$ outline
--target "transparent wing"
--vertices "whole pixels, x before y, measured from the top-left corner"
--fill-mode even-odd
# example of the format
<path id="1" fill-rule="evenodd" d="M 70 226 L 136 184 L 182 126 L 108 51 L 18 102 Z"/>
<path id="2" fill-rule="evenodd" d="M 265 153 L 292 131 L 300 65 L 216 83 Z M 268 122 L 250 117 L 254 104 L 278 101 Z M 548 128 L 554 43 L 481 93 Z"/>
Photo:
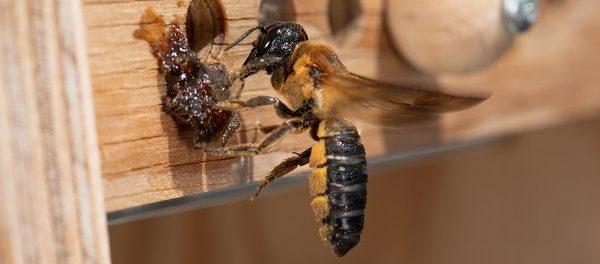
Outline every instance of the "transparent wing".
<path id="1" fill-rule="evenodd" d="M 433 119 L 443 113 L 461 110 L 477 105 L 486 99 L 489 95 L 480 95 L 468 96 L 447 94 L 422 87 L 386 83 L 373 80 L 351 73 L 338 72 L 336 73 L 322 73 L 319 80 L 322 86 L 324 104 L 326 108 L 325 112 L 332 116 L 352 119 L 370 123 L 380 126 L 390 126 L 394 127 L 408 125 Z"/>

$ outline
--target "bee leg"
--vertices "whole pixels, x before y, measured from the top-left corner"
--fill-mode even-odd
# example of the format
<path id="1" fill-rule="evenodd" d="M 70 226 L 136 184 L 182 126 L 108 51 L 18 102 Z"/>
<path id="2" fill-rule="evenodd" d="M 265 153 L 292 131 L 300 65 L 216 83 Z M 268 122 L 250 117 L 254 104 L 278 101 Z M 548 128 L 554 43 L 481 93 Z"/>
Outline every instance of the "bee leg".
<path id="1" fill-rule="evenodd" d="M 230 93 L 232 98 L 239 99 L 241 96 L 241 94 L 245 85 L 244 79 L 239 78 L 238 76 L 234 76 L 234 78 L 231 78 L 229 79 L 231 84 L 230 89 Z"/>
<path id="2" fill-rule="evenodd" d="M 217 103 L 214 107 L 218 109 L 226 110 L 231 111 L 238 111 L 244 108 L 252 108 L 262 106 L 275 104 L 280 101 L 277 98 L 269 96 L 258 96 L 249 99 L 245 101 L 239 100 L 228 100 Z"/>
<path id="3" fill-rule="evenodd" d="M 263 154 L 280 142 L 284 137 L 290 133 L 299 133 L 303 131 L 308 127 L 302 118 L 296 118 L 287 120 L 279 127 L 271 132 L 259 143 L 249 143 L 230 146 L 217 147 L 207 146 L 197 146 L 207 153 L 223 156 L 251 156 Z"/>
<path id="4" fill-rule="evenodd" d="M 255 193 L 251 199 L 253 199 L 258 196 L 262 189 L 270 183 L 279 178 L 286 175 L 298 167 L 308 164 L 311 153 L 311 147 L 303 152 L 298 154 L 298 153 L 294 156 L 288 158 L 276 166 L 266 177 L 261 180 L 260 184 Z"/>
<path id="5" fill-rule="evenodd" d="M 289 119 L 297 117 L 301 117 L 303 112 L 302 110 L 297 110 L 295 111 L 290 109 L 290 108 L 280 101 L 277 101 L 274 105 L 274 106 L 276 113 L 280 118 L 285 119 Z M 275 125 L 263 126 L 262 124 L 258 123 L 258 127 L 261 132 L 266 134 L 278 128 L 281 125 Z"/>
<path id="6" fill-rule="evenodd" d="M 281 126 L 282 125 L 265 125 L 267 126 L 260 124 L 262 123 L 257 123 L 257 126 L 260 131 L 265 134 L 267 134 L 273 131 Z"/>
<path id="7" fill-rule="evenodd" d="M 286 105 L 280 101 L 279 101 L 274 104 L 275 111 L 278 116 L 283 119 L 289 119 L 297 117 L 302 117 L 302 116 L 305 111 L 304 109 L 296 110 L 292 110 Z"/>

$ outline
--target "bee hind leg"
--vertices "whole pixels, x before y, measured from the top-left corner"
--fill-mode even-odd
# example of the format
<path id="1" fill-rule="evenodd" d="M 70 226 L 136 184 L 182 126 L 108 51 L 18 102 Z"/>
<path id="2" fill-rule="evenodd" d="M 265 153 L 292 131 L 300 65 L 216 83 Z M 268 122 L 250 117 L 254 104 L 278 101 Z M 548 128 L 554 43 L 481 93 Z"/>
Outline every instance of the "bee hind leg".
<path id="1" fill-rule="evenodd" d="M 308 164 L 311 153 L 311 148 L 310 148 L 301 153 L 296 153 L 296 155 L 288 158 L 276 166 L 266 177 L 261 180 L 260 184 L 252 198 L 253 199 L 258 196 L 262 189 L 270 183 L 279 178 L 286 175 L 298 167 Z"/>

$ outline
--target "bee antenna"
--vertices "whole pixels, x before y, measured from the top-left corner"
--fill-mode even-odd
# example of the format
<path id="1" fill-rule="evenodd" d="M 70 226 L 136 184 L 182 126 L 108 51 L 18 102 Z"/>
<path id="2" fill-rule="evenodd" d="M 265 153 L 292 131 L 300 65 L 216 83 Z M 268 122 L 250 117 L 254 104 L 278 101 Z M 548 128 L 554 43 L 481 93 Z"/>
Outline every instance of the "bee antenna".
<path id="1" fill-rule="evenodd" d="M 266 31 L 265 27 L 261 25 L 260 25 L 250 29 L 243 34 L 237 39 L 226 47 L 224 50 L 225 51 L 226 51 L 232 48 L 237 45 L 250 34 L 255 31 L 255 30 L 260 29 L 262 33 L 265 33 Z"/>

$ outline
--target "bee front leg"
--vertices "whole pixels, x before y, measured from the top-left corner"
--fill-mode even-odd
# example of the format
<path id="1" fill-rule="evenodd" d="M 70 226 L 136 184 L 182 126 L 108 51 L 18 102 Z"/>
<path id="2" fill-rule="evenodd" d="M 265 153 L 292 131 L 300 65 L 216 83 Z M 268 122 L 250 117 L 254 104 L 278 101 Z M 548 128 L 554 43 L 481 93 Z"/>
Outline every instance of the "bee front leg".
<path id="1" fill-rule="evenodd" d="M 276 166 L 266 177 L 261 180 L 260 184 L 252 198 L 253 199 L 258 196 L 261 190 L 267 185 L 277 179 L 281 177 L 286 175 L 298 167 L 308 164 L 311 153 L 312 147 L 303 152 L 289 158 L 285 160 Z"/>
<path id="2" fill-rule="evenodd" d="M 280 118 L 284 119 L 288 119 L 302 117 L 302 116 L 304 109 L 298 110 L 295 111 L 290 109 L 290 108 L 280 101 L 277 101 L 274 105 L 274 106 L 276 113 Z M 279 125 L 270 125 L 264 126 L 260 123 L 256 124 L 261 132 L 267 134 L 281 126 Z"/>
<path id="3" fill-rule="evenodd" d="M 220 147 L 204 146 L 197 146 L 207 153 L 222 156 L 251 156 L 264 154 L 282 140 L 286 136 L 290 133 L 299 133 L 307 129 L 307 126 L 302 118 L 294 118 L 285 121 L 281 126 L 271 132 L 259 143 L 251 143 Z"/>
<path id="4" fill-rule="evenodd" d="M 245 101 L 237 100 L 228 100 L 220 102 L 215 104 L 214 108 L 221 109 L 234 112 L 242 110 L 244 108 L 253 108 L 261 106 L 269 105 L 273 104 L 276 112 L 278 116 L 284 119 L 288 119 L 302 116 L 302 112 L 292 110 L 283 103 L 277 98 L 268 96 L 258 96 L 249 99 Z M 258 122 L 258 128 L 262 133 L 267 134 L 273 131 L 282 125 L 270 125 L 264 126 Z"/>

